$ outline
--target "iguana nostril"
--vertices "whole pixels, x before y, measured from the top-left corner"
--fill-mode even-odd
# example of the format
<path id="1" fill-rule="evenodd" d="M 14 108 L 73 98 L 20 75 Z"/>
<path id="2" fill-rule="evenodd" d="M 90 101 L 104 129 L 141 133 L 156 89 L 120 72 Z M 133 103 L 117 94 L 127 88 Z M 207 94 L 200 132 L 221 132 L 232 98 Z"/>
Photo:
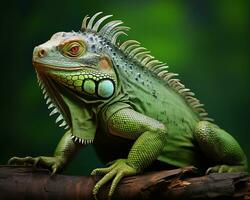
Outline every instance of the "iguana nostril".
<path id="1" fill-rule="evenodd" d="M 46 56 L 47 52 L 43 49 L 42 49 L 38 51 L 38 56 L 42 58 L 42 57 Z"/>

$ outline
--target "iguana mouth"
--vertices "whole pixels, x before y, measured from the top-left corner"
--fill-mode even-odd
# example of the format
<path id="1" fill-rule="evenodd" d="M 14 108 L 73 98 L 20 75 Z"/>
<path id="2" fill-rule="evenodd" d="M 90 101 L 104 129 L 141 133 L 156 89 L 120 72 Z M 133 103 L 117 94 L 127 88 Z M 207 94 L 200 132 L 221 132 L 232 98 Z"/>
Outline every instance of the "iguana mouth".
<path id="1" fill-rule="evenodd" d="M 82 66 L 70 67 L 58 66 L 42 63 L 36 61 L 32 61 L 33 66 L 38 70 L 41 71 L 45 71 L 49 69 L 61 71 L 75 71 L 83 69 L 83 67 L 88 67 L 90 66 L 80 65 Z"/>

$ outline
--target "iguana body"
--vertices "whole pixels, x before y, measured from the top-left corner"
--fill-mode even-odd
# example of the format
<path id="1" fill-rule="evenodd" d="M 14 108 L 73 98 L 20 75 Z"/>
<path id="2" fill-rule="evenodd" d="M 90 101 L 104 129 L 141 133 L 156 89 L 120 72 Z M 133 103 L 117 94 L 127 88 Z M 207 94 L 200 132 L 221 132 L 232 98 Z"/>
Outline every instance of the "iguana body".
<path id="1" fill-rule="evenodd" d="M 57 147 L 54 157 L 19 158 L 15 157 L 11 159 L 9 163 L 18 162 L 26 162 L 45 165 L 52 168 L 53 173 L 63 168 L 78 149 L 88 144 L 93 143 L 97 153 L 104 163 L 112 162 L 109 167 L 96 169 L 91 174 L 105 175 L 96 185 L 93 191 L 95 196 L 100 187 L 113 178 L 109 195 L 111 196 L 121 178 L 125 176 L 137 174 L 155 165 L 156 161 L 170 167 L 183 167 L 189 165 L 194 165 L 199 168 L 208 169 L 208 172 L 222 172 L 247 171 L 247 160 L 242 150 L 238 144 L 229 134 L 212 123 L 205 110 L 190 90 L 186 88 L 175 78 L 176 74 L 167 71 L 167 66 L 154 58 L 134 40 L 129 40 L 120 45 L 116 44 L 117 37 L 125 32 L 128 28 L 120 25 L 122 21 L 110 21 L 99 30 L 100 24 L 111 16 L 106 16 L 93 23 L 96 17 L 102 13 L 97 13 L 87 23 L 88 17 L 84 18 L 81 32 L 61 32 L 54 34 L 50 40 L 34 49 L 33 62 L 49 108 L 53 108 L 52 114 L 59 113 L 57 121 L 63 121 L 61 126 L 65 126 L 68 130 L 63 137 Z"/>

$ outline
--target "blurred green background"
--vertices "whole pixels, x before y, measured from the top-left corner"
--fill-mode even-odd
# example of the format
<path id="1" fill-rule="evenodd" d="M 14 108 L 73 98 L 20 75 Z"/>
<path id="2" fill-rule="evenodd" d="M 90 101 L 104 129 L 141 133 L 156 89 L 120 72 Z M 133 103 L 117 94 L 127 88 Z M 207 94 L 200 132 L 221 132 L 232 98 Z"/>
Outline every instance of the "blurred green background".
<path id="1" fill-rule="evenodd" d="M 129 38 L 138 40 L 147 48 L 151 50 L 152 54 L 160 60 L 169 63 L 171 71 L 179 73 L 183 83 L 194 91 L 201 102 L 205 104 L 210 115 L 222 127 L 229 131 L 239 142 L 250 160 L 250 125 L 249 121 L 250 105 L 249 75 L 250 71 L 249 60 L 249 35 L 248 31 L 249 19 L 249 1 L 245 0 L 229 1 L 224 0 L 216 1 L 203 0 L 181 1 L 134 0 L 118 1 L 78 0 L 70 1 L 66 0 L 42 1 L 22 0 L 16 1 L 11 0 L 1 6 L 1 73 L 1 125 L 0 148 L 0 164 L 4 164 L 11 156 L 24 156 L 51 155 L 63 132 L 54 122 L 54 118 L 48 117 L 48 112 L 40 90 L 37 84 L 35 72 L 31 64 L 32 52 L 35 46 L 44 42 L 55 32 L 64 31 L 79 30 L 83 17 L 87 14 L 91 15 L 101 10 L 106 14 L 113 14 L 115 19 L 122 19 L 126 25 L 132 28 L 129 34 Z M 64 173 L 86 175 L 94 168 L 102 165 L 97 159 L 91 145 L 78 154 Z"/>

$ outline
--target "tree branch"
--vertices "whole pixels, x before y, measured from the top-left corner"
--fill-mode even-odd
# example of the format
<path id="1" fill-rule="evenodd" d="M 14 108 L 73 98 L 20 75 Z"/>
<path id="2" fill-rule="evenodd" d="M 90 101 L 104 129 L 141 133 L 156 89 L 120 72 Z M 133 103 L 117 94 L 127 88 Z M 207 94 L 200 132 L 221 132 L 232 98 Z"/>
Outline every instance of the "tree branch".
<path id="1" fill-rule="evenodd" d="M 197 177 L 194 167 L 187 167 L 187 168 L 146 173 L 141 175 L 124 178 L 119 185 L 113 197 L 113 200 L 134 199 L 141 199 L 145 200 L 156 199 L 166 199 L 170 200 L 175 199 L 250 199 L 250 177 L 245 173 L 216 173 L 201 177 Z M 0 199 L 16 199 L 20 200 L 27 199 L 51 199 L 55 200 L 59 199 L 68 200 L 75 199 L 92 200 L 92 188 L 99 179 L 99 177 L 93 177 L 58 175 L 51 177 L 49 171 L 44 169 L 39 169 L 27 166 L 0 166 Z M 108 185 L 99 192 L 99 199 L 106 199 L 109 187 Z"/>

